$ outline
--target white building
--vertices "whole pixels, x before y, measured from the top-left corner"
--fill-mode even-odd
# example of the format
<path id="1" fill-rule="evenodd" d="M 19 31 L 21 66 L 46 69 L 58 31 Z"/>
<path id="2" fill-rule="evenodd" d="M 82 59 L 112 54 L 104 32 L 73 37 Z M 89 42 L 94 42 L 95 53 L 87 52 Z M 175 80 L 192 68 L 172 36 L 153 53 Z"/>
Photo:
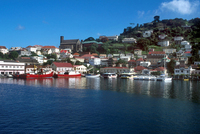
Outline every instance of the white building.
<path id="1" fill-rule="evenodd" d="M 118 35 L 114 36 L 105 36 L 110 40 L 118 41 Z"/>
<path id="2" fill-rule="evenodd" d="M 156 44 L 162 47 L 168 47 L 169 45 L 169 41 L 168 40 L 164 41 L 161 41 Z"/>
<path id="3" fill-rule="evenodd" d="M 4 46 L 0 46 L 0 52 L 2 52 L 4 54 L 8 53 L 8 49 Z"/>
<path id="4" fill-rule="evenodd" d="M 194 65 L 200 65 L 200 61 L 196 61 L 195 60 Z"/>
<path id="5" fill-rule="evenodd" d="M 147 61 L 141 61 L 140 64 L 140 66 L 147 67 L 151 65 L 151 62 Z"/>
<path id="6" fill-rule="evenodd" d="M 25 70 L 25 63 L 13 62 L 9 61 L 11 62 L 1 61 L 0 62 L 0 74 L 4 75 L 5 74 L 23 74 Z"/>
<path id="7" fill-rule="evenodd" d="M 83 65 L 74 65 L 74 70 L 75 70 L 81 73 L 86 73 L 87 71 L 87 67 L 86 67 Z"/>
<path id="8" fill-rule="evenodd" d="M 131 58 L 131 56 L 120 56 L 120 60 L 121 59 L 128 62 Z"/>
<path id="9" fill-rule="evenodd" d="M 153 30 L 147 30 L 149 31 L 144 31 L 143 33 L 143 37 L 150 37 L 153 32 Z"/>
<path id="10" fill-rule="evenodd" d="M 46 57 L 42 55 L 37 55 L 39 56 L 34 56 L 30 58 L 35 59 L 37 60 L 39 64 L 42 64 L 47 62 L 47 58 Z"/>
<path id="11" fill-rule="evenodd" d="M 103 67 L 105 68 L 100 68 L 100 73 L 130 73 L 128 72 L 133 73 L 134 72 L 134 68 L 120 67 Z"/>
<path id="12" fill-rule="evenodd" d="M 28 51 L 36 53 L 37 49 L 35 46 L 29 46 L 25 48 L 28 50 Z"/>
<path id="13" fill-rule="evenodd" d="M 125 38 L 121 41 L 124 43 L 137 43 L 136 39 L 134 38 Z"/>
<path id="14" fill-rule="evenodd" d="M 175 66 L 174 73 L 176 75 L 191 75 L 192 73 L 195 69 L 191 69 L 193 68 L 191 66 L 187 67 L 186 65 L 180 65 L 182 64 Z"/>
<path id="15" fill-rule="evenodd" d="M 171 54 L 176 53 L 176 49 L 168 48 L 170 49 L 163 49 L 163 50 L 167 55 Z"/>
<path id="16" fill-rule="evenodd" d="M 97 65 L 101 65 L 101 59 L 99 58 L 93 58 L 89 60 L 89 64 L 94 65 L 92 66 Z"/>

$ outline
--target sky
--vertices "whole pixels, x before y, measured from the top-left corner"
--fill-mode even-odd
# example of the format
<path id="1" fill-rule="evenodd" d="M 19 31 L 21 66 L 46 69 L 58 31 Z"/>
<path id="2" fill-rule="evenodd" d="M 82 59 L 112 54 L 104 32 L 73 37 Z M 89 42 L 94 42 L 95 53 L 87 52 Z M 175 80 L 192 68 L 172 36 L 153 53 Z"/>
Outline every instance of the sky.
<path id="1" fill-rule="evenodd" d="M 167 19 L 181 18 L 189 20 L 195 18 L 200 17 L 200 0 L 138 0 L 140 1 L 132 0 L 0 0 L 0 46 L 6 46 L 8 49 L 12 47 L 24 47 L 36 45 L 49 46 L 54 46 L 59 47 L 60 43 L 60 36 L 64 36 L 64 40 L 73 39 L 85 40 L 89 37 L 98 38 L 102 35 L 108 36 L 119 35 L 123 32 L 124 28 L 132 26 L 133 28 L 138 24 L 148 23 L 153 21 L 156 15 L 160 16 L 160 20 Z M 136 24 L 134 26 L 130 23 Z"/>

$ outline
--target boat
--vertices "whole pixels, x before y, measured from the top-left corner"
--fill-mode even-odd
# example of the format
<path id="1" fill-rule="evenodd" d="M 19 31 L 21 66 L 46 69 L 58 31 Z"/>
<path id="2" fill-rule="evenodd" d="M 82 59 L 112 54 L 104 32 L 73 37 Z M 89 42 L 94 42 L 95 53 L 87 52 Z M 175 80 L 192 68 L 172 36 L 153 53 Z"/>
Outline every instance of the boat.
<path id="1" fill-rule="evenodd" d="M 165 74 L 165 71 L 164 71 L 164 74 L 161 74 L 159 77 L 157 77 L 157 81 L 172 81 L 172 77 L 169 77 Z M 165 62 L 166 62 L 166 58 L 164 58 L 164 68 L 165 68 Z M 165 69 L 166 70 L 166 69 Z"/>
<path id="2" fill-rule="evenodd" d="M 60 73 L 56 73 L 52 76 L 55 78 L 62 78 L 75 77 L 81 77 L 81 73 L 74 71 L 66 71 L 68 72 Z"/>
<path id="3" fill-rule="evenodd" d="M 136 76 L 132 73 L 122 73 L 120 76 L 120 78 L 125 79 L 135 79 L 133 78 L 138 76 Z"/>
<path id="4" fill-rule="evenodd" d="M 100 74 L 86 74 L 85 77 L 88 78 L 99 78 L 100 76 Z"/>
<path id="5" fill-rule="evenodd" d="M 157 80 L 158 81 L 172 81 L 172 78 L 167 76 L 163 74 L 156 78 Z"/>
<path id="6" fill-rule="evenodd" d="M 117 74 L 115 73 L 105 73 L 101 75 L 103 76 L 101 77 L 106 78 L 117 78 Z"/>
<path id="7" fill-rule="evenodd" d="M 53 77 L 53 72 L 46 72 L 45 74 L 43 73 L 31 73 L 21 74 L 20 73 L 19 78 L 24 79 L 37 79 L 48 78 Z"/>

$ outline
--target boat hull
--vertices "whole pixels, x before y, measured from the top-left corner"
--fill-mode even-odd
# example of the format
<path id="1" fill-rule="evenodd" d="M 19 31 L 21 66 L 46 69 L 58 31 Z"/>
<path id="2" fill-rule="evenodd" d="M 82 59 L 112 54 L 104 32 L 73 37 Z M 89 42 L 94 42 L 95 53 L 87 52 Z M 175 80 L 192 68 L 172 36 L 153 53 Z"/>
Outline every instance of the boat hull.
<path id="1" fill-rule="evenodd" d="M 76 77 L 81 77 L 81 74 L 54 74 L 53 77 L 56 78 L 63 78 Z"/>
<path id="2" fill-rule="evenodd" d="M 24 79 L 36 79 L 49 78 L 53 77 L 53 72 L 49 74 L 23 74 L 19 75 L 19 78 Z"/>

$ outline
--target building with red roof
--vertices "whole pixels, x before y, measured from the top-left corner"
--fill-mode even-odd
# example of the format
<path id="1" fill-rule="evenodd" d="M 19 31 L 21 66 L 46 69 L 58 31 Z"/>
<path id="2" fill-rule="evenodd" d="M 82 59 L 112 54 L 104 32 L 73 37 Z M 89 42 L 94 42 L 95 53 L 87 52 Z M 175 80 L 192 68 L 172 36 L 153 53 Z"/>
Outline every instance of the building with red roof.
<path id="1" fill-rule="evenodd" d="M 60 52 L 59 48 L 58 48 L 54 46 L 44 46 L 40 49 L 43 51 L 47 51 L 51 50 L 52 53 L 59 53 Z"/>
<path id="2" fill-rule="evenodd" d="M 54 62 L 51 64 L 51 68 L 55 71 L 58 72 L 65 72 L 70 70 L 74 70 L 73 65 L 71 63 L 61 62 Z"/>

